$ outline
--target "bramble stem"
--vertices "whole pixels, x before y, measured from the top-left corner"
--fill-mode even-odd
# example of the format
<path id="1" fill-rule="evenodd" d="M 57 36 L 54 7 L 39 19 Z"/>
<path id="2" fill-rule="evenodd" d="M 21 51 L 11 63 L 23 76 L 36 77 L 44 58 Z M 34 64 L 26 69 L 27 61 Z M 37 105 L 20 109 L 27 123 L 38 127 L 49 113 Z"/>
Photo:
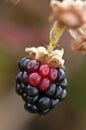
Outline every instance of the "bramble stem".
<path id="1" fill-rule="evenodd" d="M 55 48 L 58 41 L 64 31 L 64 28 L 59 27 L 57 22 L 55 22 L 50 32 L 50 43 L 48 47 L 48 52 L 54 51 L 52 50 Z"/>

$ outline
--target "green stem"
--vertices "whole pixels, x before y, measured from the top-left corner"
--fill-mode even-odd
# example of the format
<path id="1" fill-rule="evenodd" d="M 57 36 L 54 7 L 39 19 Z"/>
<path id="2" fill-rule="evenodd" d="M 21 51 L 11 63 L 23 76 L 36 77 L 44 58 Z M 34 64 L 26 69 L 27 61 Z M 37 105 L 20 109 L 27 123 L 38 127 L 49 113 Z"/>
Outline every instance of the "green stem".
<path id="1" fill-rule="evenodd" d="M 64 31 L 64 28 L 59 27 L 57 22 L 55 22 L 50 32 L 50 43 L 48 47 L 48 52 L 54 51 L 52 50 L 55 48 L 58 41 Z"/>

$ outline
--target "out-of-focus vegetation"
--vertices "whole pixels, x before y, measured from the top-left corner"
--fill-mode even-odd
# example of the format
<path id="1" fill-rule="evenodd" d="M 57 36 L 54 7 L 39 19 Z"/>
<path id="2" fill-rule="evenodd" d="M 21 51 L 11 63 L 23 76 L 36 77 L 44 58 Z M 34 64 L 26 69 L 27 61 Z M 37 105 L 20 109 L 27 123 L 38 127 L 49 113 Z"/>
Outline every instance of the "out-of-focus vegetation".
<path id="1" fill-rule="evenodd" d="M 9 92 L 8 91 L 10 87 L 13 83 L 14 79 L 13 81 L 13 74 L 14 66 L 13 68 L 14 60 L 14 59 L 11 53 L 5 46 L 1 45 L 0 46 L 0 97 L 1 99 L 2 88 L 4 93 L 5 90 L 5 92 Z"/>
<path id="2" fill-rule="evenodd" d="M 47 115 L 43 117 L 37 116 L 38 115 L 35 116 L 24 111 L 23 105 L 25 105 L 20 97 L 16 95 L 15 90 L 15 76 L 18 69 L 17 63 L 18 59 L 27 55 L 24 51 L 26 46 L 36 46 L 44 44 L 44 45 L 48 44 L 49 40 L 48 36 L 49 36 L 50 25 L 48 22 L 49 11 L 50 9 L 49 4 L 49 0 L 45 1 L 41 0 L 20 0 L 19 4 L 15 6 L 11 3 L 7 3 L 5 0 L 1 0 L 0 3 L 0 130 L 41 130 L 48 130 L 46 129 L 53 130 L 86 130 L 86 75 L 86 55 L 81 54 L 77 53 L 71 51 L 70 46 L 71 38 L 67 32 L 66 31 L 59 42 L 61 46 L 65 48 L 65 53 L 64 57 L 67 70 L 68 86 L 67 91 L 68 89 L 68 95 L 65 101 L 60 104 L 57 108 Z"/>

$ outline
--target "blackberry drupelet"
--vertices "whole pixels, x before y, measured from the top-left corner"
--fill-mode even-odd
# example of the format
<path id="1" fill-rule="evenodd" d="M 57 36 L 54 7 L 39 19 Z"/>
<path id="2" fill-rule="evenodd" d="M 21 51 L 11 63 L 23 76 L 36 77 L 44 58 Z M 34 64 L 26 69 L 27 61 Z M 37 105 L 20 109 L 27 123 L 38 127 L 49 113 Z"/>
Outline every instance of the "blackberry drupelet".
<path id="1" fill-rule="evenodd" d="M 41 115 L 47 114 L 52 109 L 58 105 L 60 101 L 64 100 L 67 94 L 66 90 L 67 82 L 65 71 L 65 66 L 58 68 L 54 68 L 50 67 L 46 64 L 43 64 L 36 60 L 33 60 L 27 57 L 26 59 L 26 57 L 19 60 L 19 72 L 17 73 L 16 80 L 16 90 L 17 94 L 21 96 L 25 103 L 25 109 L 30 112 L 33 113 L 37 113 Z"/>

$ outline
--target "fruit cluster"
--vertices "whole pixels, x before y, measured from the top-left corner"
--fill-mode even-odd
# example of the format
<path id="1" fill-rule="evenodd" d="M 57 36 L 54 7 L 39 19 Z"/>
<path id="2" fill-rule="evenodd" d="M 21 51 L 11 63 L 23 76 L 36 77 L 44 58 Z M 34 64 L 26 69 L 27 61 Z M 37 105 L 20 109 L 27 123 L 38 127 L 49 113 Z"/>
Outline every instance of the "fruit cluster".
<path id="1" fill-rule="evenodd" d="M 22 96 L 22 97 L 25 102 L 25 109 L 30 112 L 33 113 L 37 113 L 41 115 L 43 115 L 47 113 L 53 108 L 58 105 L 59 102 L 63 100 L 66 96 L 67 92 L 66 91 L 67 82 L 65 72 L 65 66 L 64 66 L 60 68 L 54 68 L 50 67 L 46 64 L 43 64 L 36 60 L 31 59 L 27 57 L 26 57 L 19 60 L 19 72 L 17 73 L 16 80 L 16 91 L 18 95 Z"/>

